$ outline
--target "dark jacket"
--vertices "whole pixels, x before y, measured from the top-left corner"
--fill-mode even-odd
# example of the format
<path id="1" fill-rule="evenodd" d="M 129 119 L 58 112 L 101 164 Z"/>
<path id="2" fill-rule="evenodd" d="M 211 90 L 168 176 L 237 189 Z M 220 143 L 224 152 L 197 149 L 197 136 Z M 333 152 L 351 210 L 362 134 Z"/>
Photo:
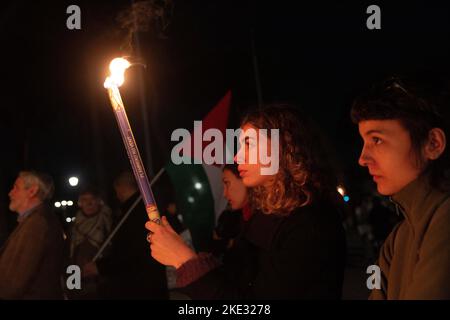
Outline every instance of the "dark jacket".
<path id="1" fill-rule="evenodd" d="M 147 231 L 145 228 L 145 224 L 148 220 L 144 205 L 141 200 L 113 238 L 109 256 L 97 261 L 98 268 L 101 275 L 106 277 L 106 282 L 101 286 L 100 290 L 103 298 L 114 299 L 168 299 L 168 294 L 165 267 L 152 258 L 150 253 L 148 241 L 146 241 Z M 122 215 L 126 213 L 140 194 L 136 193 L 121 206 Z"/>
<path id="2" fill-rule="evenodd" d="M 221 257 L 233 244 L 235 239 L 242 231 L 244 224 L 242 210 L 224 210 L 220 215 L 217 221 L 217 225 L 214 231 L 218 238 L 216 239 L 213 237 L 208 251 L 212 253 L 216 256 Z"/>
<path id="3" fill-rule="evenodd" d="M 386 240 L 380 252 L 378 264 L 381 270 L 381 289 L 373 289 L 370 298 L 375 299 L 450 299 L 450 192 L 443 192 L 431 187 L 428 176 L 422 176 L 409 184 L 396 194 L 392 198 L 405 217 L 403 221 L 399 223 Z"/>
<path id="4" fill-rule="evenodd" d="M 61 277 L 63 265 L 63 251 L 64 241 L 62 228 L 57 218 L 46 205 L 40 205 L 28 216 L 21 221 L 0 250 L 0 299 L 62 299 Z"/>
<path id="5" fill-rule="evenodd" d="M 298 208 L 287 216 L 269 215 L 257 212 L 251 217 L 242 234 L 232 249 L 226 254 L 224 264 L 210 271 L 180 290 L 194 299 L 339 299 L 341 295 L 346 251 L 345 237 L 342 225 L 336 209 L 324 202 L 319 201 L 312 205 Z M 201 263 L 201 257 L 197 262 L 192 260 L 184 264 L 179 270 L 180 283 L 183 282 L 183 272 L 187 274 L 196 268 L 195 263 Z"/>

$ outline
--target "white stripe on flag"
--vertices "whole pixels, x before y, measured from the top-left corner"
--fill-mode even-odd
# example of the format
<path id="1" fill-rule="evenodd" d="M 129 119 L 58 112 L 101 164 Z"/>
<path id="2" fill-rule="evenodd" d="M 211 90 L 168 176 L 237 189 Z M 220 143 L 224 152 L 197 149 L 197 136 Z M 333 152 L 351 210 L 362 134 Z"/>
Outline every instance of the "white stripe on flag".
<path id="1" fill-rule="evenodd" d="M 211 191 L 214 201 L 215 221 L 215 225 L 217 225 L 217 220 L 220 214 L 226 209 L 227 205 L 227 201 L 223 195 L 222 168 L 212 165 L 208 165 L 204 164 L 202 165 L 207 176 Z"/>

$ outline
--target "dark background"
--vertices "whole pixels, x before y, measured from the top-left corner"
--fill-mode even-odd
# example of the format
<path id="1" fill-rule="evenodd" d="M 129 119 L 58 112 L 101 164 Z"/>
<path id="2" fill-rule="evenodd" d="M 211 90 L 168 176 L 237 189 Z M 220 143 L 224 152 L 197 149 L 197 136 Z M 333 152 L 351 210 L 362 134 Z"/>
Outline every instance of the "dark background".
<path id="1" fill-rule="evenodd" d="M 160 169 L 169 159 L 171 147 L 170 135 L 175 128 L 192 129 L 194 120 L 201 120 L 229 88 L 233 93 L 232 111 L 229 127 L 237 127 L 240 115 L 250 106 L 258 104 L 255 78 L 254 55 L 257 60 L 263 102 L 290 102 L 304 107 L 326 133 L 336 153 L 335 162 L 352 198 L 357 198 L 368 177 L 364 169 L 358 168 L 357 161 L 361 145 L 356 127 L 350 122 L 349 113 L 352 100 L 363 90 L 389 74 L 422 71 L 447 74 L 450 66 L 449 38 L 450 28 L 450 11 L 443 2 L 393 1 L 389 3 L 357 1 L 316 1 L 312 2 L 288 1 L 174 1 L 173 17 L 163 39 L 151 31 L 138 33 L 134 42 L 140 44 L 140 56 L 147 65 L 146 69 L 135 68 L 128 71 L 127 80 L 121 91 L 138 144 L 150 175 Z M 82 184 L 97 184 L 110 198 L 112 178 L 129 164 L 103 84 L 110 59 L 120 54 L 127 31 L 121 30 L 116 18 L 118 13 L 130 7 L 131 1 L 77 1 L 39 2 L 23 1 L 2 4 L 0 17 L 1 63 L 0 141 L 1 145 L 0 176 L 0 201 L 5 209 L 8 191 L 20 169 L 37 169 L 52 173 L 57 186 L 55 199 L 76 199 L 76 190 L 68 187 L 67 178 L 77 174 Z M 366 29 L 366 7 L 377 3 L 381 8 L 382 30 Z M 66 7 L 76 3 L 81 9 L 81 30 L 68 30 L 66 26 Z M 145 144 L 143 103 L 146 109 L 151 144 Z"/>

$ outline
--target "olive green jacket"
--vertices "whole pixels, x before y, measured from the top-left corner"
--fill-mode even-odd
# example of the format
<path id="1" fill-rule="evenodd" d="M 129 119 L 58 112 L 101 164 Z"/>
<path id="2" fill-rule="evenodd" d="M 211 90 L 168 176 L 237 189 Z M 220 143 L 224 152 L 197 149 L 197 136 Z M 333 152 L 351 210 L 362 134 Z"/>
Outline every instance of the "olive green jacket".
<path id="1" fill-rule="evenodd" d="M 450 192 L 443 192 L 431 187 L 427 176 L 422 176 L 409 184 L 391 198 L 406 218 L 396 226 L 386 240 L 380 252 L 378 263 L 381 270 L 381 289 L 373 289 L 369 299 L 450 299 Z"/>

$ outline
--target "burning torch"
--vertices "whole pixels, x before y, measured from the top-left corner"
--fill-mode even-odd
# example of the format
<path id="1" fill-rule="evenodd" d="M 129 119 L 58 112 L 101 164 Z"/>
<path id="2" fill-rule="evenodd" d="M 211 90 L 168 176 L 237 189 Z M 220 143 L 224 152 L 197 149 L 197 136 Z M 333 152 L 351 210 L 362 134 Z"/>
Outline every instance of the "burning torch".
<path id="1" fill-rule="evenodd" d="M 160 222 L 160 216 L 144 166 L 130 125 L 128 119 L 120 93 L 119 88 L 124 83 L 124 72 L 132 65 L 129 61 L 123 58 L 114 58 L 109 65 L 110 72 L 110 76 L 105 79 L 104 86 L 108 92 L 109 98 L 118 124 L 123 141 L 125 147 L 131 164 L 134 175 L 144 202 L 149 219 L 158 223 Z"/>

